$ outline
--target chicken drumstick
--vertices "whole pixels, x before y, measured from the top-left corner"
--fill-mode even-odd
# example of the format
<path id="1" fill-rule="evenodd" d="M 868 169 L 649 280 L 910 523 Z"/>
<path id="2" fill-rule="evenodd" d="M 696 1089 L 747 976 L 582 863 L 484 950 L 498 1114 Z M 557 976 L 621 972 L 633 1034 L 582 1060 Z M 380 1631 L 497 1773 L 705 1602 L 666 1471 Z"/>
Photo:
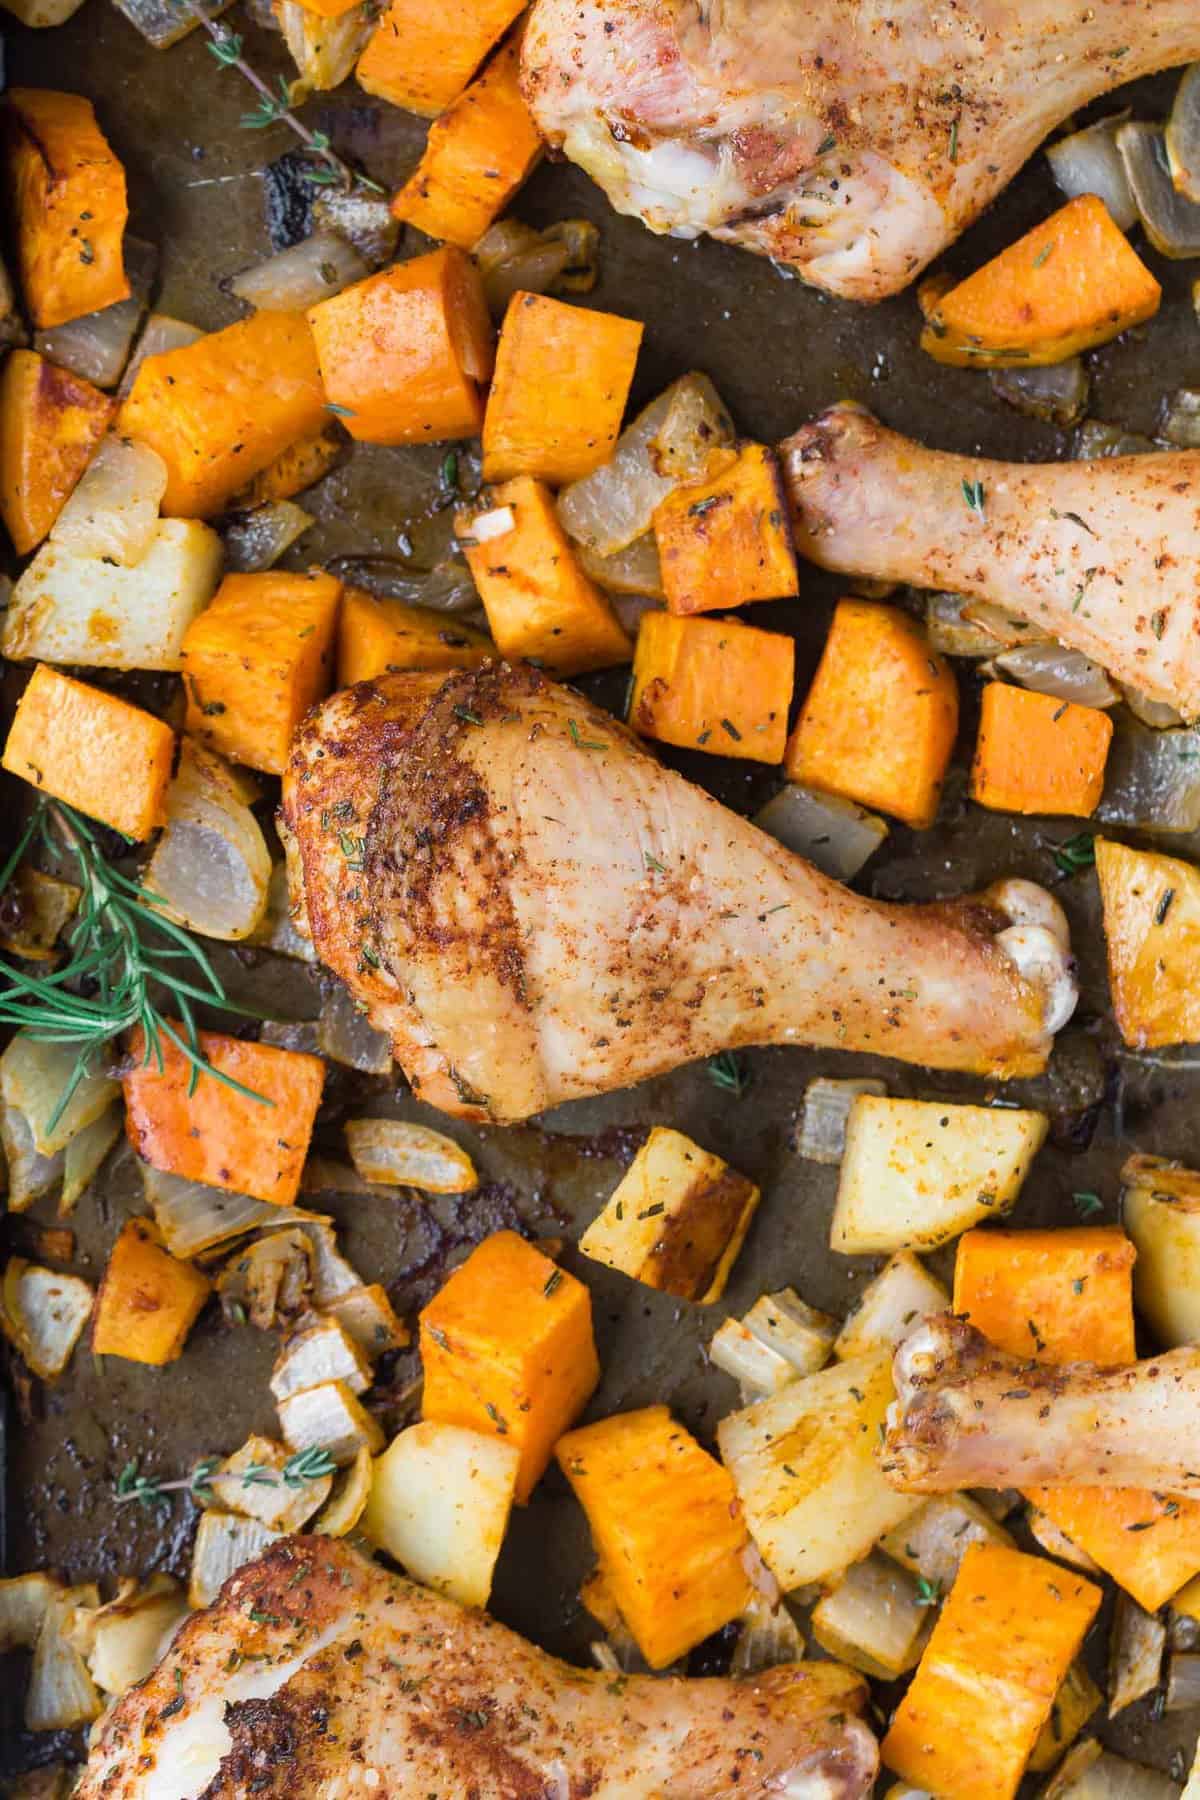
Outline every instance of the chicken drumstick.
<path id="1" fill-rule="evenodd" d="M 871 301 L 898 292 L 981 212 L 1059 122 L 1118 83 L 1200 57 L 1200 10 L 1189 0 L 907 0 L 586 0 L 536 0 L 523 44 L 524 88 L 543 135 L 599 182 L 618 211 L 640 215 L 650 229 L 692 238 L 705 232 L 796 267 L 807 281 L 842 297 Z"/>
<path id="2" fill-rule="evenodd" d="M 1049 1366 L 1015 1357 L 994 1347 L 965 1320 L 944 1314 L 926 1319 L 900 1346 L 893 1361 L 897 1401 L 892 1407 L 880 1465 L 891 1484 L 907 1492 L 938 1493 L 969 1487 L 1025 1487 L 1042 1483 L 1131 1487 L 1169 1494 L 1200 1494 L 1200 1349 L 1189 1346 L 1124 1367 L 1104 1368 L 1085 1363 Z"/>
<path id="3" fill-rule="evenodd" d="M 1191 718 L 1200 715 L 1200 453 L 1179 450 L 1088 462 L 1009 464 L 932 451 L 886 428 L 860 406 L 842 403 L 804 427 L 781 446 L 799 548 L 811 561 L 835 571 L 952 590 L 991 601 L 1046 628 L 1049 634 L 1086 653 L 1120 679 Z"/>
<path id="4" fill-rule="evenodd" d="M 332 696 L 301 728 L 284 782 L 282 821 L 294 883 L 319 954 L 366 1006 L 421 1098 L 459 1115 L 513 1123 L 561 1102 L 628 1085 L 733 1046 L 789 1043 L 867 1050 L 941 1068 L 1011 1076 L 1039 1071 L 1075 1000 L 1064 921 L 1056 902 L 1034 884 L 1010 881 L 971 899 L 911 907 L 878 903 L 845 890 L 658 762 L 620 723 L 530 668 L 493 664 L 450 677 L 392 674 Z"/>
<path id="5" fill-rule="evenodd" d="M 229 1580 L 215 1605 L 184 1624 L 153 1673 L 122 1696 L 97 1729 L 77 1800 L 242 1800 L 326 1800 L 335 1794 L 382 1795 L 394 1800 L 476 1795 L 493 1800 L 590 1795 L 595 1800 L 711 1800 L 734 1793 L 746 1800 L 863 1800 L 878 1770 L 875 1741 L 857 1715 L 867 1699 L 862 1677 L 834 1663 L 785 1665 L 741 1681 L 626 1677 L 580 1670 L 557 1662 L 481 1613 L 468 1612 L 378 1568 L 329 1537 L 286 1538 Z"/>

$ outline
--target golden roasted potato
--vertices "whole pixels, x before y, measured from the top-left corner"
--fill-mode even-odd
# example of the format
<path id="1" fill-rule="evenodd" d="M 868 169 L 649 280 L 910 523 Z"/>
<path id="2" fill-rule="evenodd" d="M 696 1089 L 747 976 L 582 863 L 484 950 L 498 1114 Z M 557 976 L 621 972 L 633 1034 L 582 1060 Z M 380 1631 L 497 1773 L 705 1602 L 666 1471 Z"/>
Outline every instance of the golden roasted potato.
<path id="1" fill-rule="evenodd" d="M 1122 1036 L 1131 1047 L 1148 1048 L 1200 1040 L 1200 870 L 1176 858 L 1106 840 L 1096 840 L 1095 854 L 1102 901 L 1113 1009 Z"/>

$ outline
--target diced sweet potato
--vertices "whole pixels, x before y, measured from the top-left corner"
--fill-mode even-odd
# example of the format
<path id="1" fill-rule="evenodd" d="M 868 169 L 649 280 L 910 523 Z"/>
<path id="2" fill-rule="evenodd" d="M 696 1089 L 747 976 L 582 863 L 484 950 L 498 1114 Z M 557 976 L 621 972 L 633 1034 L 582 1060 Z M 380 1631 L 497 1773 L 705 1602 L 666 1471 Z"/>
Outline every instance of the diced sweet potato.
<path id="1" fill-rule="evenodd" d="M 175 1360 L 181 1354 L 188 1334 L 211 1291 L 212 1283 L 195 1265 L 177 1259 L 166 1250 L 153 1223 L 140 1217 L 128 1219 L 113 1247 L 96 1302 L 92 1345 L 95 1355 L 112 1355 L 157 1367 Z"/>
<path id="2" fill-rule="evenodd" d="M 974 1231 L 961 1238 L 955 1276 L 955 1306 L 1001 1348 L 1049 1362 L 1081 1360 L 1112 1364 L 1135 1359 L 1132 1290 L 1133 1245 L 1116 1226 L 1049 1231 L 1014 1232 Z M 1027 1498 L 1141 1604 L 1154 1611 L 1200 1567 L 1200 1502 L 1127 1488 L 1093 1487 L 1044 1487 L 1027 1490 Z"/>
<path id="3" fill-rule="evenodd" d="M 99 129 L 91 102 L 79 95 L 32 88 L 11 88 L 6 95 L 7 191 L 16 233 L 18 267 L 27 308 L 36 327 L 56 326 L 128 298 L 130 290 L 123 263 L 123 241 L 128 212 L 124 170 Z"/>
<path id="4" fill-rule="evenodd" d="M 1200 983 L 1195 979 L 1200 947 L 1200 869 L 1179 859 L 1101 839 L 1095 845 L 1114 1015 L 1125 1042 L 1140 1049 L 1200 1041 Z"/>
<path id="5" fill-rule="evenodd" d="M 653 521 L 668 609 L 677 614 L 707 612 L 798 593 L 796 564 L 777 461 L 772 451 L 759 444 L 745 444 L 733 463 L 702 484 L 679 487 L 656 507 Z"/>
<path id="6" fill-rule="evenodd" d="M 138 1031 L 130 1048 L 135 1066 L 123 1077 L 127 1134 L 135 1150 L 151 1166 L 182 1177 L 279 1205 L 294 1203 L 324 1082 L 325 1065 L 318 1057 L 206 1031 L 198 1034 L 203 1057 L 217 1074 L 203 1072 L 194 1080 L 193 1066 L 174 1042 L 161 1036 L 162 1066 Z"/>
<path id="7" fill-rule="evenodd" d="M 896 607 L 850 598 L 839 600 L 819 667 L 787 746 L 785 766 L 789 779 L 888 813 L 921 830 L 933 823 L 957 731 L 958 701 L 956 679 L 948 662 L 931 648 L 921 625 Z"/>
<path id="8" fill-rule="evenodd" d="M 501 481 L 527 474 L 558 486 L 586 476 L 609 458 L 619 433 L 644 328 L 642 323 L 519 290 L 509 303 L 500 333 L 495 371 L 483 427 L 483 474 L 487 481 Z"/>
<path id="9" fill-rule="evenodd" d="M 27 555 L 47 534 L 88 464 L 113 415 L 116 403 L 89 383 L 26 349 L 12 349 L 0 377 L 0 511 L 17 554 Z"/>
<path id="10" fill-rule="evenodd" d="M 991 682 L 984 688 L 977 745 L 971 775 L 971 794 L 976 803 L 995 810 L 1031 814 L 1057 814 L 1088 817 L 1100 801 L 1113 724 L 1106 712 L 1000 682 Z"/>
<path id="11" fill-rule="evenodd" d="M 651 1287 L 705 1304 L 719 1300 L 760 1198 L 758 1188 L 745 1177 L 677 1131 L 656 1126 L 604 1208 L 581 1237 L 579 1248 L 584 1254 Z"/>
<path id="12" fill-rule="evenodd" d="M 520 39 L 514 36 L 495 54 L 480 75 L 431 127 L 424 153 L 414 173 L 392 199 L 392 213 L 432 237 L 470 250 L 504 209 L 542 155 L 543 142 L 519 88 Z"/>
<path id="13" fill-rule="evenodd" d="M 1113 220 L 1103 200 L 1089 193 L 1075 198 L 970 277 L 931 300 L 921 346 L 939 362 L 968 367 L 1054 364 L 1105 342 L 1157 313 L 1162 290 Z"/>
<path id="14" fill-rule="evenodd" d="M 21 696 L 3 753 L 3 767 L 45 792 L 136 840 L 143 840 L 165 821 L 165 799 L 174 755 L 175 735 L 167 724 L 131 704 L 39 664 Z"/>
<path id="15" fill-rule="evenodd" d="M 323 573 L 292 574 L 276 571 L 226 576 L 211 605 L 190 626 L 183 642 L 183 670 L 188 699 L 187 729 L 219 752 L 251 767 L 278 774 L 286 764 L 293 732 L 308 709 L 328 692 L 332 682 L 333 649 L 341 591 L 341 582 Z"/>
<path id="16" fill-rule="evenodd" d="M 262 505 L 289 499 L 313 486 L 343 460 L 349 451 L 345 437 L 332 420 L 318 430 L 297 440 L 288 446 L 242 490 L 230 498 L 231 509 L 250 510 Z"/>
<path id="17" fill-rule="evenodd" d="M 729 1474 L 671 1415 L 664 1405 L 614 1416 L 567 1434 L 556 1445 L 556 1457 L 586 1513 L 601 1566 L 616 1605 L 650 1666 L 661 1669 L 744 1611 L 751 1591 L 743 1560 L 749 1542 Z"/>
<path id="18" fill-rule="evenodd" d="M 524 1504 L 549 1461 L 556 1442 L 582 1410 L 599 1380 L 588 1289 L 511 1231 L 500 1231 L 482 1241 L 420 1315 L 420 1343 L 424 1371 L 423 1416 L 504 1437 L 521 1451 L 515 1499 Z"/>
<path id="19" fill-rule="evenodd" d="M 1013 1800 L 1028 1758 L 1102 1599 L 1100 1588 L 1057 1564 L 998 1545 L 973 1544 L 966 1552 L 953 1588 L 880 1750 L 886 1766 L 910 1782 L 947 1800 Z"/>
<path id="20" fill-rule="evenodd" d="M 483 633 L 438 610 L 375 597 L 360 589 L 348 588 L 343 595 L 338 624 L 337 685 L 343 688 L 390 671 L 419 669 L 440 670 L 473 667 L 495 654 L 495 647 Z"/>
<path id="21" fill-rule="evenodd" d="M 786 744 L 788 712 L 794 679 L 794 644 L 790 638 L 745 625 L 733 619 L 681 618 L 659 611 L 642 615 L 635 655 L 629 722 L 639 734 L 682 747 L 707 749 L 710 753 L 770 763 L 780 762 Z"/>
<path id="22" fill-rule="evenodd" d="M 161 508 L 165 516 L 208 517 L 220 512 L 228 500 L 298 440 L 310 437 L 327 424 L 326 405 L 311 330 L 299 314 L 263 310 L 191 343 L 144 359 L 118 417 L 118 430 L 156 450 L 168 467 L 168 481 Z"/>
<path id="23" fill-rule="evenodd" d="M 970 1230 L 959 1239 L 955 1265 L 953 1307 L 996 1345 L 1014 1355 L 1054 1361 L 1081 1360 L 1107 1365 L 1135 1361 L 1132 1278 L 1136 1249 L 1123 1230 L 1113 1226 L 1003 1232 L 984 1229 Z"/>
<path id="24" fill-rule="evenodd" d="M 540 481 L 521 476 L 484 492 L 476 505 L 457 514 L 456 531 L 482 599 L 497 648 L 505 657 L 534 659 L 556 675 L 569 676 L 630 661 L 634 650 L 604 593 L 583 573 L 559 520 L 549 489 Z"/>
<path id="25" fill-rule="evenodd" d="M 465 252 L 449 246 L 384 270 L 319 303 L 308 312 L 326 395 L 352 436 L 362 441 L 389 444 L 442 441 L 477 435 L 483 418 L 481 384 L 490 376 L 493 356 L 492 329 L 479 273 Z"/>
<path id="26" fill-rule="evenodd" d="M 434 118 L 458 96 L 490 50 L 522 10 L 523 0 L 440 0 L 432 5 L 426 0 L 391 0 L 357 65 L 357 79 L 366 92 L 412 112 Z"/>
<path id="27" fill-rule="evenodd" d="M 1119 1487 L 1037 1487 L 1024 1490 L 1026 1498 L 1144 1608 L 1155 1612 L 1200 1570 L 1200 1502 L 1190 1498 L 1155 1494 L 1145 1490 Z"/>

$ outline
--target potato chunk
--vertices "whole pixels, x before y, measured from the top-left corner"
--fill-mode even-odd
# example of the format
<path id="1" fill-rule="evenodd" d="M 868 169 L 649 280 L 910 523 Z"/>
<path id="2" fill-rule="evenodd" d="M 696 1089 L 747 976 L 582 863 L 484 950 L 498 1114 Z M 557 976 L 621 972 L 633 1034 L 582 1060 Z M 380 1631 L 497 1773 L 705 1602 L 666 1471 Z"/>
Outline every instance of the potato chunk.
<path id="1" fill-rule="evenodd" d="M 1004 1213 L 1014 1204 L 1032 1161 L 1045 1138 L 1049 1123 L 1042 1113 L 1020 1109 L 978 1107 L 863 1095 L 852 1104 L 831 1235 L 831 1248 L 846 1254 L 889 1252 L 906 1248 L 928 1250 L 944 1243 L 982 1219 Z"/>

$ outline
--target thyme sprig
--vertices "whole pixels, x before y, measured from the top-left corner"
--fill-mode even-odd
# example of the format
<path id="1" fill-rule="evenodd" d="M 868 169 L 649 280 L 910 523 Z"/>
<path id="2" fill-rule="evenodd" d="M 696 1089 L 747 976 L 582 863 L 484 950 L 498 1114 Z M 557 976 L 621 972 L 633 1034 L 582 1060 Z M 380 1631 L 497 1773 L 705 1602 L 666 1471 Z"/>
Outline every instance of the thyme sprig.
<path id="1" fill-rule="evenodd" d="M 197 0 L 175 0 L 208 33 L 210 53 L 221 67 L 236 69 L 259 95 L 259 103 L 254 110 L 242 115 L 240 123 L 247 129 L 263 129 L 276 123 L 285 124 L 325 165 L 323 170 L 310 172 L 309 178 L 319 184 L 332 185 L 335 181 L 348 190 L 356 185 L 378 194 L 386 192 L 382 186 L 349 166 L 336 154 L 326 133 L 309 129 L 293 110 L 287 80 L 281 75 L 274 89 L 243 56 L 243 38 L 220 21 L 209 17 Z"/>
<path id="2" fill-rule="evenodd" d="M 116 1504 L 136 1502 L 147 1510 L 172 1504 L 167 1495 L 183 1491 L 199 1501 L 210 1501 L 214 1498 L 212 1478 L 221 1465 L 222 1457 L 210 1456 L 199 1461 L 185 1477 L 167 1481 L 139 1473 L 140 1459 L 135 1457 L 124 1465 L 115 1484 Z M 337 1465 L 328 1451 L 314 1446 L 289 1456 L 278 1472 L 264 1464 L 250 1463 L 243 1469 L 228 1472 L 245 1487 L 282 1485 L 295 1490 L 336 1473 Z"/>
<path id="3" fill-rule="evenodd" d="M 175 1045 L 190 1065 L 189 1095 L 203 1072 L 237 1092 L 268 1106 L 273 1103 L 210 1064 L 202 1052 L 194 1010 L 196 1002 L 248 1017 L 262 1016 L 231 1001 L 206 952 L 189 932 L 160 910 L 166 903 L 139 882 L 122 874 L 105 856 L 93 826 L 69 804 L 44 798 L 39 800 L 0 874 L 0 895 L 6 890 L 25 854 L 36 841 L 72 856 L 81 896 L 76 916 L 66 935 L 69 957 L 52 975 L 35 975 L 0 956 L 0 1024 L 21 1028 L 39 1042 L 78 1046 L 75 1065 L 46 1129 L 53 1129 L 82 1080 L 90 1073 L 103 1046 L 139 1027 L 143 1034 L 146 1064 L 164 1068 L 164 1039 Z M 165 993 L 182 1030 L 160 1009 L 155 994 Z"/>

